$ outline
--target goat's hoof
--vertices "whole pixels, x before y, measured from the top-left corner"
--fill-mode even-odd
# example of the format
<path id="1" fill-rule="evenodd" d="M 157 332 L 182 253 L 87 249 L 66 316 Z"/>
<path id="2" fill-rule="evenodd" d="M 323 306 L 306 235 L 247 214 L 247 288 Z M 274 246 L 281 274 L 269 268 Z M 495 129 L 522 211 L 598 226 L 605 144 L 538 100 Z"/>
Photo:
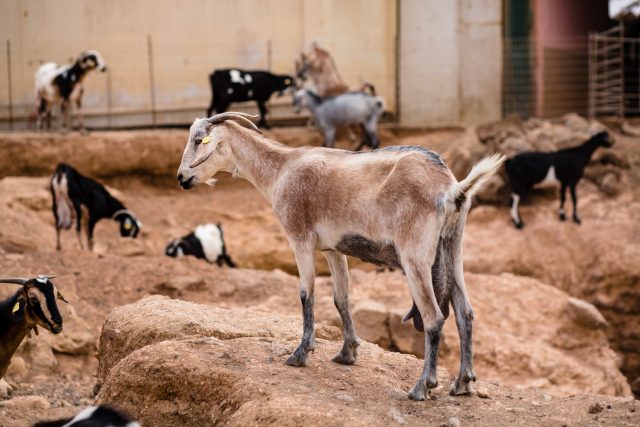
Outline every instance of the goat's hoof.
<path id="1" fill-rule="evenodd" d="M 566 215 L 564 213 L 560 213 L 559 216 L 559 220 L 562 221 L 566 221 Z"/>
<path id="2" fill-rule="evenodd" d="M 424 401 L 426 397 L 429 393 L 429 391 L 426 387 L 425 383 L 423 381 L 419 381 L 410 391 L 408 395 L 408 399 L 415 401 Z"/>
<path id="3" fill-rule="evenodd" d="M 449 393 L 451 396 L 455 396 L 472 395 L 474 391 L 470 381 L 468 382 L 462 381 L 457 377 L 452 384 Z M 473 380 L 475 382 L 475 375 Z"/>
<path id="4" fill-rule="evenodd" d="M 308 357 L 306 352 L 302 351 L 304 350 L 297 349 L 294 353 L 290 355 L 288 359 L 284 363 L 289 366 L 298 367 L 305 366 L 307 362 Z"/>
<path id="5" fill-rule="evenodd" d="M 342 364 L 347 365 L 353 365 L 356 361 L 356 354 L 353 354 L 349 352 L 342 351 L 332 359 L 333 362 Z"/>
<path id="6" fill-rule="evenodd" d="M 518 229 L 522 229 L 524 227 L 524 223 L 522 222 L 514 222 L 515 227 Z"/>
<path id="7" fill-rule="evenodd" d="M 581 219 L 579 217 L 575 216 L 573 218 L 573 222 L 577 224 L 578 225 L 582 224 L 581 223 Z"/>

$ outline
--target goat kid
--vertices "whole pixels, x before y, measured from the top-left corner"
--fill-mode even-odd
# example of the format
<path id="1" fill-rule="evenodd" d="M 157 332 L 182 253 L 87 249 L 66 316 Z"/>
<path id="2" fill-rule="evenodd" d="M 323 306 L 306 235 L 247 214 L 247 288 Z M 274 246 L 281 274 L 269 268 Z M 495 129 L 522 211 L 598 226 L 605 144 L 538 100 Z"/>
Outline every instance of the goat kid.
<path id="1" fill-rule="evenodd" d="M 30 338 L 32 329 L 38 335 L 37 326 L 41 326 L 54 334 L 59 334 L 62 330 L 63 321 L 55 299 L 67 302 L 51 280 L 54 276 L 40 275 L 33 279 L 19 278 L 1 278 L 0 283 L 21 285 L 21 287 L 15 294 L 4 301 L 0 302 L 0 379 L 4 377 L 13 355 L 27 334 Z"/>
<path id="2" fill-rule="evenodd" d="M 238 69 L 224 69 L 215 71 L 209 76 L 212 94 L 212 100 L 207 112 L 208 117 L 214 113 L 223 113 L 229 108 L 230 104 L 235 102 L 256 101 L 260 112 L 259 126 L 266 128 L 271 128 L 266 121 L 267 110 L 266 103 L 276 91 L 281 97 L 285 91 L 295 86 L 294 77 L 287 75 L 278 75 L 265 71 L 249 71 Z"/>
<path id="3" fill-rule="evenodd" d="M 306 365 L 308 354 L 315 349 L 314 315 L 315 250 L 322 251 L 329 264 L 334 282 L 334 301 L 343 323 L 344 344 L 334 363 L 355 364 L 359 344 L 349 308 L 347 254 L 373 263 L 401 268 L 406 274 L 414 306 L 406 319 L 413 318 L 416 328 L 425 330 L 425 356 L 423 373 L 408 395 L 412 400 L 424 400 L 428 390 L 437 386 L 436 365 L 442 326 L 448 313 L 449 303 L 453 305 L 460 338 L 461 354 L 460 372 L 450 391 L 454 395 L 472 393 L 471 382 L 476 380 L 472 365 L 472 329 L 473 311 L 467 295 L 463 276 L 462 235 L 472 197 L 484 182 L 496 172 L 504 160 L 503 156 L 488 157 L 478 163 L 464 180 L 458 182 L 437 154 L 420 147 L 395 147 L 360 153 L 324 148 L 290 148 L 262 136 L 245 113 L 225 113 L 206 119 L 196 119 L 192 125 L 178 172 L 178 180 L 184 190 L 202 183 L 214 184 L 213 176 L 220 171 L 227 171 L 252 183 L 270 203 L 287 236 L 298 266 L 303 319 L 303 336 L 300 344 L 285 363 L 292 366 Z"/>
<path id="4" fill-rule="evenodd" d="M 60 163 L 50 181 L 50 189 L 52 196 L 52 209 L 55 220 L 57 243 L 56 248 L 60 251 L 60 229 L 71 229 L 73 217 L 76 221 L 76 231 L 81 248 L 84 248 L 81 237 L 82 207 L 86 207 L 88 211 L 87 238 L 89 250 L 93 250 L 93 232 L 98 221 L 104 218 L 112 219 L 120 223 L 120 233 L 122 237 L 137 238 L 143 224 L 123 204 L 109 193 L 101 184 L 90 178 L 84 176 L 68 164 Z"/>
<path id="5" fill-rule="evenodd" d="M 91 406 L 83 410 L 74 417 L 52 421 L 45 421 L 36 423 L 33 427 L 140 427 L 140 424 L 130 418 L 126 415 L 109 406 Z"/>
<path id="6" fill-rule="evenodd" d="M 564 222 L 566 218 L 564 207 L 567 186 L 569 188 L 573 205 L 572 219 L 577 224 L 582 223 L 577 211 L 577 203 L 576 186 L 582 177 L 585 169 L 589 162 L 595 150 L 600 147 L 611 147 L 612 143 L 608 133 L 603 131 L 596 134 L 579 146 L 548 153 L 538 152 L 521 153 L 506 161 L 505 168 L 512 191 L 510 212 L 514 225 L 519 229 L 524 227 L 519 212 L 519 203 L 535 185 L 545 183 L 554 183 L 560 181 L 560 198 L 559 219 Z"/>
<path id="7" fill-rule="evenodd" d="M 384 110 L 384 101 L 382 97 L 374 97 L 361 92 L 353 92 L 322 98 L 307 89 L 299 89 L 294 95 L 294 106 L 297 114 L 303 108 L 307 108 L 312 114 L 316 125 L 322 132 L 324 136 L 324 147 L 334 147 L 337 126 L 360 125 L 363 130 L 361 143 L 354 151 L 359 151 L 365 145 L 375 149 L 380 145 L 377 134 L 377 123 Z"/>
<path id="8" fill-rule="evenodd" d="M 216 263 L 220 268 L 225 264 L 231 268 L 235 268 L 236 266 L 227 253 L 222 230 L 221 224 L 203 224 L 196 227 L 195 231 L 185 236 L 170 242 L 165 251 L 165 254 L 170 257 L 180 257 L 190 255 L 200 259 L 204 259 L 211 263 Z"/>
<path id="9" fill-rule="evenodd" d="M 54 105 L 60 104 L 63 115 L 63 130 L 67 130 L 69 125 L 69 118 L 75 104 L 78 126 L 83 129 L 82 115 L 78 112 L 81 108 L 83 91 L 82 83 L 88 72 L 97 69 L 105 73 L 107 66 L 101 55 L 96 50 L 90 50 L 81 53 L 73 64 L 60 66 L 52 62 L 41 65 L 35 73 L 35 94 L 37 109 L 37 128 L 43 129 L 45 119 L 47 124 L 47 128 L 51 128 L 51 110 Z"/>

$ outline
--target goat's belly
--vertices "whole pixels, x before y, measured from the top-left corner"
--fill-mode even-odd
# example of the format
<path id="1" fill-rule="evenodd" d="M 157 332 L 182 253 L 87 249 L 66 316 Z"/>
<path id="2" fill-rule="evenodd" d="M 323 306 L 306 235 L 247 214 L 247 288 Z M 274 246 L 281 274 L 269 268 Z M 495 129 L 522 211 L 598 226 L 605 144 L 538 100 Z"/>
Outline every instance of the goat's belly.
<path id="1" fill-rule="evenodd" d="M 342 236 L 335 246 L 335 250 L 345 255 L 356 257 L 363 261 L 379 265 L 384 265 L 394 267 L 400 267 L 399 257 L 394 244 L 387 242 L 377 242 L 366 238 L 357 234 L 347 234 Z"/>

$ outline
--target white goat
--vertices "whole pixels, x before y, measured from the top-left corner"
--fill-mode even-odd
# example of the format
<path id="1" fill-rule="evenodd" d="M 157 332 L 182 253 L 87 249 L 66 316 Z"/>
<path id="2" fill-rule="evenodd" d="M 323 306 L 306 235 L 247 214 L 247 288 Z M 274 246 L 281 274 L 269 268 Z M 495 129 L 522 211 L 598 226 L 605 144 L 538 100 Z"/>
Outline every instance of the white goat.
<path id="1" fill-rule="evenodd" d="M 79 128 L 83 128 L 82 116 L 79 112 L 83 93 L 82 81 L 88 72 L 94 69 L 98 69 L 102 72 L 106 71 L 107 66 L 101 55 L 96 50 L 90 50 L 81 53 L 73 64 L 65 65 L 58 65 L 52 62 L 41 65 L 35 73 L 35 93 L 37 108 L 37 127 L 41 130 L 44 126 L 43 120 L 46 119 L 47 127 L 50 128 L 51 112 L 53 105 L 60 103 L 63 114 L 63 130 L 67 129 L 69 125 L 69 117 L 74 105 L 77 109 L 76 116 Z"/>
<path id="2" fill-rule="evenodd" d="M 264 137 L 247 117 L 254 117 L 240 113 L 222 113 L 207 119 L 196 119 L 190 129 L 190 134 L 178 172 L 178 179 L 182 188 L 189 189 L 200 183 L 213 184 L 216 172 L 226 171 L 250 181 L 268 200 L 285 231 L 295 255 L 300 277 L 304 329 L 301 344 L 286 361 L 287 365 L 300 366 L 306 364 L 308 352 L 315 348 L 314 311 L 315 250 L 323 251 L 334 279 L 334 301 L 343 323 L 344 345 L 333 361 L 350 365 L 355 362 L 359 343 L 349 310 L 347 254 L 370 262 L 402 268 L 406 274 L 414 304 L 406 319 L 413 317 L 416 328 L 426 330 L 424 371 L 408 396 L 414 400 L 423 400 L 429 389 L 437 386 L 436 370 L 438 349 L 443 324 L 448 312 L 449 302 L 453 305 L 460 338 L 461 352 L 460 372 L 450 391 L 455 395 L 472 393 L 470 382 L 475 380 L 472 364 L 471 342 L 473 311 L 467 296 L 463 275 L 462 248 L 463 230 L 473 195 L 504 161 L 503 155 L 488 157 L 478 163 L 464 180 L 458 182 L 436 153 L 420 147 L 395 147 L 360 153 L 324 148 L 290 148 Z"/>

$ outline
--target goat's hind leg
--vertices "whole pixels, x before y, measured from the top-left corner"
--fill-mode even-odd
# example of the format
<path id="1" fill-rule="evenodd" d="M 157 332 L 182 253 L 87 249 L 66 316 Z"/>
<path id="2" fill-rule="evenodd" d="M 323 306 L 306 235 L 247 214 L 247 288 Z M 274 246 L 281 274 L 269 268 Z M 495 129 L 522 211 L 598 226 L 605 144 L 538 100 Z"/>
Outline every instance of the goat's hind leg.
<path id="1" fill-rule="evenodd" d="M 323 253 L 329 265 L 334 283 L 334 302 L 342 320 L 344 341 L 342 351 L 332 359 L 334 362 L 349 365 L 355 363 L 357 356 L 357 350 L 360 344 L 354 326 L 349 307 L 349 302 L 348 293 L 349 289 L 348 278 L 348 268 L 346 256 L 334 251 L 327 251 Z"/>
<path id="2" fill-rule="evenodd" d="M 437 301 L 432 284 L 431 268 L 434 262 L 438 243 L 438 236 L 434 236 L 427 243 L 427 247 L 414 247 L 401 251 L 402 266 L 407 276 L 410 291 L 413 299 L 420 313 L 425 332 L 425 356 L 423 373 L 409 393 L 409 398 L 413 400 L 424 400 L 429 390 L 437 386 L 437 359 L 444 318 Z M 423 254 L 419 259 L 416 254 Z M 438 227 L 427 227 L 432 230 Z"/>
<path id="3" fill-rule="evenodd" d="M 460 340 L 460 370 L 458 375 L 451 387 L 450 392 L 451 395 L 467 395 L 473 393 L 471 382 L 477 380 L 473 368 L 472 335 L 472 325 L 474 313 L 468 297 L 464 280 L 462 252 L 462 225 L 459 230 L 459 234 L 451 239 L 447 239 L 442 248 L 443 252 L 450 262 L 443 266 L 448 269 L 448 277 L 453 280 L 452 287 L 452 303 L 454 310 L 457 328 Z"/>
<path id="4" fill-rule="evenodd" d="M 314 289 L 315 273 L 314 244 L 306 243 L 292 245 L 299 272 L 300 280 L 300 296 L 302 305 L 303 323 L 303 336 L 300 344 L 294 352 L 286 361 L 285 364 L 291 366 L 302 366 L 306 365 L 308 353 L 313 351 L 315 347 L 314 312 Z"/>

